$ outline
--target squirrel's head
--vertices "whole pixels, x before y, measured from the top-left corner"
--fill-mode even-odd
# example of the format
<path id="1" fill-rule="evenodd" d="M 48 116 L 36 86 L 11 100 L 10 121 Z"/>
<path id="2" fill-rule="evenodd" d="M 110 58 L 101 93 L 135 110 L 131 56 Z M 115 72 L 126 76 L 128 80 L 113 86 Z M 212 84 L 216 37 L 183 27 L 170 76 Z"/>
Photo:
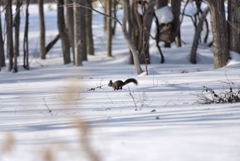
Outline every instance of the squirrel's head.
<path id="1" fill-rule="evenodd" d="M 108 86 L 112 86 L 113 83 L 111 79 L 108 84 Z"/>

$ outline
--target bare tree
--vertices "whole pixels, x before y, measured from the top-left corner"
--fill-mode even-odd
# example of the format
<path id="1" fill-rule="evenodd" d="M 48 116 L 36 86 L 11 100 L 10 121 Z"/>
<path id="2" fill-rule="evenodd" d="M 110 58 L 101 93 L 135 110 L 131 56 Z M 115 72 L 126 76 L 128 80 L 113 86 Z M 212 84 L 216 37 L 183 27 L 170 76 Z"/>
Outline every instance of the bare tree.
<path id="1" fill-rule="evenodd" d="M 143 71 L 140 64 L 139 59 L 139 52 L 134 42 L 130 37 L 129 31 L 128 31 L 127 27 L 127 23 L 129 19 L 128 18 L 130 15 L 129 0 L 125 0 L 123 1 L 124 5 L 123 3 L 124 9 L 124 14 L 122 22 L 122 29 L 124 36 L 124 37 L 127 42 L 131 52 L 133 56 L 133 60 L 137 73 L 138 74 L 144 73 L 143 72 Z"/>
<path id="2" fill-rule="evenodd" d="M 161 58 L 160 63 L 164 63 L 165 61 L 164 55 L 163 55 L 160 44 L 159 44 L 161 40 L 160 37 L 161 37 L 161 33 L 162 25 L 160 25 L 160 24 L 157 17 L 155 13 L 154 13 L 156 20 L 155 19 L 157 29 L 155 38 L 157 48 L 158 48 L 160 55 Z M 168 0 L 156 0 L 156 9 L 160 9 L 160 8 L 168 6 Z"/>
<path id="3" fill-rule="evenodd" d="M 28 39 L 29 25 L 29 10 L 30 0 L 27 0 L 26 3 L 26 9 L 25 13 L 26 11 L 25 15 L 26 13 L 25 20 L 25 26 L 24 33 L 23 48 L 24 55 L 23 60 L 23 67 L 28 70 L 29 70 L 30 66 L 29 68 L 29 43 Z"/>
<path id="4" fill-rule="evenodd" d="M 196 64 L 197 62 L 197 50 L 201 35 L 202 29 L 203 29 L 203 25 L 209 11 L 209 8 L 207 8 L 203 13 L 198 23 L 197 28 L 194 35 L 194 39 L 192 45 L 190 56 L 190 61 L 192 64 Z"/>
<path id="5" fill-rule="evenodd" d="M 74 44 L 75 46 L 74 41 L 74 17 L 73 4 L 73 0 L 65 0 L 66 12 L 66 23 L 68 31 L 69 37 L 71 47 L 72 51 L 71 49 L 72 53 L 73 63 L 75 63 L 75 49 Z"/>
<path id="6" fill-rule="evenodd" d="M 58 34 L 52 39 L 54 40 L 52 40 L 47 44 L 45 48 L 46 48 L 46 54 L 50 51 L 60 38 L 60 34 Z"/>
<path id="7" fill-rule="evenodd" d="M 106 29 L 107 33 L 107 56 L 110 57 L 112 56 L 112 17 L 111 19 L 112 15 L 112 0 L 108 0 L 107 6 L 105 6 L 107 9 L 107 15 L 109 15 L 109 17 L 107 17 L 107 25 Z"/>
<path id="8" fill-rule="evenodd" d="M 70 44 L 68 35 L 66 26 L 65 25 L 64 7 L 64 0 L 57 0 L 57 20 L 58 28 L 60 36 L 62 49 L 63 54 L 63 58 L 64 64 L 67 64 L 71 62 L 70 53 Z"/>
<path id="9" fill-rule="evenodd" d="M 92 11 L 91 9 L 87 9 L 86 12 L 86 30 L 87 46 L 87 53 L 90 55 L 94 55 L 94 41 L 93 37 L 92 24 Z M 87 7 L 92 8 L 92 0 L 87 0 L 86 3 Z"/>
<path id="10" fill-rule="evenodd" d="M 113 16 L 116 20 L 117 16 L 118 4 L 118 1 L 117 0 L 113 0 L 112 4 L 113 2 Z M 115 35 L 116 31 L 117 22 L 115 21 L 113 21 L 112 31 L 113 37 Z"/>
<path id="11" fill-rule="evenodd" d="M 83 50 L 82 57 L 83 61 L 87 61 L 88 59 L 87 49 L 87 45 L 86 42 L 87 44 L 86 29 L 86 15 L 85 17 L 86 13 L 86 8 L 84 7 L 82 9 L 82 14 L 84 15 L 81 15 L 81 19 L 82 23 L 81 21 L 81 26 L 78 26 L 81 28 L 82 36 Z M 88 0 L 82 0 L 81 2 L 83 6 L 86 6 L 87 6 L 87 5 L 86 1 Z"/>
<path id="12" fill-rule="evenodd" d="M 76 61 L 75 65 L 78 66 L 82 65 L 82 54 L 84 51 L 84 45 L 83 41 L 85 37 L 83 33 L 84 31 L 84 25 L 82 28 L 82 20 L 83 20 L 81 16 L 82 16 L 86 15 L 84 14 L 85 10 L 82 9 L 91 9 L 98 13 L 99 13 L 105 16 L 109 17 L 109 16 L 99 11 L 92 8 L 87 7 L 86 3 L 82 0 L 74 0 L 74 25 L 75 45 L 75 51 Z M 123 2 L 124 10 L 124 14 L 123 18 L 122 23 L 116 18 L 112 17 L 121 27 L 123 32 L 124 37 L 130 49 L 134 56 L 134 63 L 137 73 L 137 74 L 141 74 L 143 71 L 141 68 L 139 61 L 138 54 L 139 56 L 139 52 L 136 47 L 134 43 L 131 39 L 130 36 L 129 29 L 127 26 L 128 22 L 128 18 L 130 14 L 129 4 L 129 0 L 124 0 Z"/>
<path id="13" fill-rule="evenodd" d="M 74 0 L 74 31 L 75 39 L 74 37 L 75 43 L 75 65 L 77 66 L 81 66 L 84 59 L 84 55 L 86 55 L 86 43 L 85 26 L 85 8 L 82 7 L 85 6 L 86 6 L 84 2 L 86 0 Z"/>
<path id="14" fill-rule="evenodd" d="M 130 23 L 129 28 L 131 28 L 131 38 L 134 41 L 135 45 L 139 51 L 139 60 L 141 64 L 150 64 L 149 48 L 150 32 L 153 20 L 154 14 L 154 10 L 155 0 L 143 1 L 144 0 L 139 1 L 133 0 L 135 1 L 131 1 L 129 9 L 131 13 L 129 19 Z M 130 62 L 132 62 L 131 59 Z"/>
<path id="15" fill-rule="evenodd" d="M 46 55 L 45 42 L 45 26 L 44 11 L 44 0 L 38 0 L 39 14 L 39 19 L 40 35 L 40 55 L 41 59 L 46 59 Z"/>
<path id="16" fill-rule="evenodd" d="M 3 67 L 7 65 L 5 63 L 4 44 L 3 38 L 2 34 L 3 36 L 2 27 L 2 22 L 0 21 L 0 71 L 2 66 Z M 2 15 L 1 17 L 1 11 L 0 13 L 0 18 L 1 20 Z"/>
<path id="17" fill-rule="evenodd" d="M 224 4 L 224 0 L 207 0 L 208 3 L 210 8 L 211 16 L 211 20 L 213 36 L 213 46 L 214 62 L 214 66 L 215 68 L 219 68 L 225 66 L 227 63 L 229 58 L 228 39 L 227 24 L 225 14 Z"/>
<path id="18" fill-rule="evenodd" d="M 240 0 L 228 0 L 228 19 L 229 37 L 229 43 L 230 49 L 236 52 L 240 53 Z"/>
<path id="19" fill-rule="evenodd" d="M 17 0 L 16 3 L 16 11 L 14 19 L 14 20 L 13 24 L 14 22 L 15 36 L 15 40 L 14 51 L 14 55 L 15 53 L 18 57 L 19 55 L 19 42 L 20 26 L 20 9 L 22 5 L 22 1 L 21 0 Z"/>
<path id="20" fill-rule="evenodd" d="M 5 0 L 5 6 L 6 10 L 5 14 L 6 24 L 7 40 L 7 53 L 9 60 L 9 71 L 16 72 L 17 72 L 17 68 L 16 67 L 18 66 L 15 66 L 17 62 L 14 62 L 15 58 L 13 46 L 13 26 L 12 9 L 12 0 Z"/>
<path id="21" fill-rule="evenodd" d="M 175 39 L 176 45 L 179 47 L 181 47 L 181 34 L 180 25 L 180 21 L 179 16 L 180 18 L 181 4 L 181 0 L 171 0 L 171 4 L 174 17 L 174 23 L 173 21 L 174 25 L 173 24 L 174 28 L 173 30 L 176 32 L 174 34 L 176 38 Z"/>
<path id="22" fill-rule="evenodd" d="M 107 14 L 107 10 L 108 2 L 110 0 L 104 0 L 103 8 L 104 10 L 104 14 L 108 15 Z M 107 16 L 104 16 L 103 23 L 103 30 L 106 31 L 107 31 Z"/>

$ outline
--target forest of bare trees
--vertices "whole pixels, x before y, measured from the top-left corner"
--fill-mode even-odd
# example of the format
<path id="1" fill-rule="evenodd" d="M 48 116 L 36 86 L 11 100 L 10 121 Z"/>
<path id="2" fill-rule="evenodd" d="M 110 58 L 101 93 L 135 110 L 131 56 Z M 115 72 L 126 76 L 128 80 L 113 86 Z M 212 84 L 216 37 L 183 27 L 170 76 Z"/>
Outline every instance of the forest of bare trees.
<path id="1" fill-rule="evenodd" d="M 33 3 L 39 4 L 39 47 L 38 51 L 40 59 L 47 59 L 47 54 L 54 46 L 57 41 L 61 41 L 61 46 L 63 58 L 63 64 L 67 64 L 72 63 L 77 66 L 81 66 L 83 61 L 88 61 L 88 55 L 94 55 L 94 43 L 92 27 L 92 12 L 104 15 L 103 24 L 107 36 L 106 47 L 106 56 L 112 57 L 112 39 L 115 33 L 117 24 L 121 29 L 129 48 L 130 57 L 129 62 L 135 65 L 137 74 L 143 73 L 142 64 L 146 65 L 151 63 L 149 39 L 154 39 L 156 42 L 156 46 L 159 50 L 161 57 L 160 63 L 164 63 L 164 54 L 160 48 L 166 47 L 170 48 L 173 42 L 180 48 L 183 44 L 181 41 L 181 24 L 185 16 L 190 16 L 184 14 L 185 6 L 189 3 L 195 3 L 198 9 L 195 15 L 191 17 L 195 31 L 192 48 L 189 52 L 191 63 L 197 64 L 197 50 L 199 43 L 209 43 L 209 46 L 213 48 L 214 67 L 219 68 L 225 66 L 230 58 L 230 50 L 240 53 L 240 0 L 172 0 L 99 0 L 98 3 L 102 4 L 103 12 L 94 9 L 94 4 L 97 0 L 56 0 L 52 1 L 36 0 L 1 0 L 1 8 L 0 17 L 4 17 L 0 23 L 0 68 L 7 66 L 10 72 L 18 72 L 18 66 L 21 65 L 26 69 L 30 69 L 29 58 L 29 42 L 28 38 L 29 26 L 29 14 L 28 7 Z M 50 42 L 46 42 L 46 37 L 44 13 L 44 3 L 57 3 L 57 21 L 58 33 Z M 166 23 L 159 21 L 157 11 L 165 7 L 174 15 L 172 21 Z M 19 25 L 24 23 L 24 36 L 23 40 L 19 39 L 20 30 Z M 157 27 L 156 31 L 156 35 L 151 35 L 151 28 L 155 22 Z M 119 9 L 123 9 L 123 18 L 119 19 L 116 13 Z M 19 41 L 23 42 L 23 51 L 19 51 Z M 203 10 L 201 7 L 202 3 L 206 3 L 208 7 Z M 211 31 L 213 36 L 212 40 L 208 39 L 209 31 Z M 23 59 L 23 64 L 17 64 L 19 59 Z M 25 21 L 21 23 L 22 16 L 24 16 Z M 225 5 L 229 6 L 226 12 Z M 165 45 L 159 45 L 161 41 Z M 24 15 L 19 13 L 24 11 Z M 208 14 L 210 18 L 210 23 L 208 18 Z"/>

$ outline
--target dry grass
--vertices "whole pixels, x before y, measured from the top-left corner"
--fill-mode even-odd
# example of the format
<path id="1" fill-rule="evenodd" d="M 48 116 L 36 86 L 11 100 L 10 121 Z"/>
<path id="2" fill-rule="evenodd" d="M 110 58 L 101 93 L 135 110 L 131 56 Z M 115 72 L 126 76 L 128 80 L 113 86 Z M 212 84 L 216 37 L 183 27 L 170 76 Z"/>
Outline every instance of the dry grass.
<path id="1" fill-rule="evenodd" d="M 68 81 L 67 84 L 66 88 L 65 88 L 62 97 L 61 95 L 62 100 L 61 98 L 62 103 L 66 106 L 64 107 L 68 107 L 68 105 L 72 105 L 76 104 L 76 102 L 79 98 L 80 94 L 81 84 L 80 85 L 79 80 L 75 79 L 72 79 Z"/>
<path id="2" fill-rule="evenodd" d="M 78 131 L 79 135 L 79 144 L 82 146 L 86 153 L 90 161 L 99 161 L 101 160 L 99 156 L 91 145 L 91 141 L 89 137 L 90 135 L 90 130 L 86 123 L 84 121 L 80 120 L 76 122 L 76 127 Z"/>
<path id="3" fill-rule="evenodd" d="M 13 151 L 15 143 L 15 139 L 13 134 L 12 133 L 8 133 L 7 135 L 6 133 L 6 136 L 2 145 L 2 151 L 5 153 L 9 153 Z"/>
<path id="4" fill-rule="evenodd" d="M 229 89 L 226 89 L 219 92 L 214 90 L 214 89 L 204 86 L 201 94 L 199 95 L 198 96 L 198 103 L 203 104 L 215 104 L 232 103 L 236 103 L 240 102 L 240 89 L 232 89 L 234 88 L 230 86 Z"/>
<path id="5" fill-rule="evenodd" d="M 42 160 L 45 161 L 54 161 L 55 160 L 54 151 L 53 153 L 53 148 L 49 147 L 50 148 L 44 148 L 43 152 L 42 153 Z"/>
<path id="6" fill-rule="evenodd" d="M 73 124 L 76 129 L 79 136 L 79 144 L 84 150 L 84 151 L 88 157 L 89 160 L 92 161 L 100 161 L 100 157 L 99 156 L 91 145 L 91 141 L 89 137 L 90 135 L 90 129 L 86 123 L 82 118 L 81 120 L 81 116 L 79 117 L 78 115 L 78 118 L 74 118 L 74 117 L 72 118 L 77 120 L 73 121 Z M 67 108 L 71 105 L 76 105 L 79 103 L 77 102 L 80 97 L 80 93 L 81 85 L 77 79 L 74 79 L 69 82 L 68 81 L 68 85 L 64 92 L 63 99 L 63 105 L 64 103 L 66 108 Z M 79 105 L 80 107 L 82 106 L 80 105 Z"/>

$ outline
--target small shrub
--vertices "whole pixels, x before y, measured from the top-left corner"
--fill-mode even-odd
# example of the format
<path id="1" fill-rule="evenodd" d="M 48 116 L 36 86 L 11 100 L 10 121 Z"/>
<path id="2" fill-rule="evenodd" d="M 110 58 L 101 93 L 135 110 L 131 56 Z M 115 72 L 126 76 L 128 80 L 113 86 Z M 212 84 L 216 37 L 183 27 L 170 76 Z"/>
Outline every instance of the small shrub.
<path id="1" fill-rule="evenodd" d="M 199 99 L 198 102 L 201 104 L 214 104 L 231 103 L 235 103 L 240 102 L 240 89 L 233 89 L 230 85 L 229 89 L 225 90 L 222 92 L 217 92 L 212 89 L 205 86 L 203 86 L 202 94 L 198 95 Z"/>

